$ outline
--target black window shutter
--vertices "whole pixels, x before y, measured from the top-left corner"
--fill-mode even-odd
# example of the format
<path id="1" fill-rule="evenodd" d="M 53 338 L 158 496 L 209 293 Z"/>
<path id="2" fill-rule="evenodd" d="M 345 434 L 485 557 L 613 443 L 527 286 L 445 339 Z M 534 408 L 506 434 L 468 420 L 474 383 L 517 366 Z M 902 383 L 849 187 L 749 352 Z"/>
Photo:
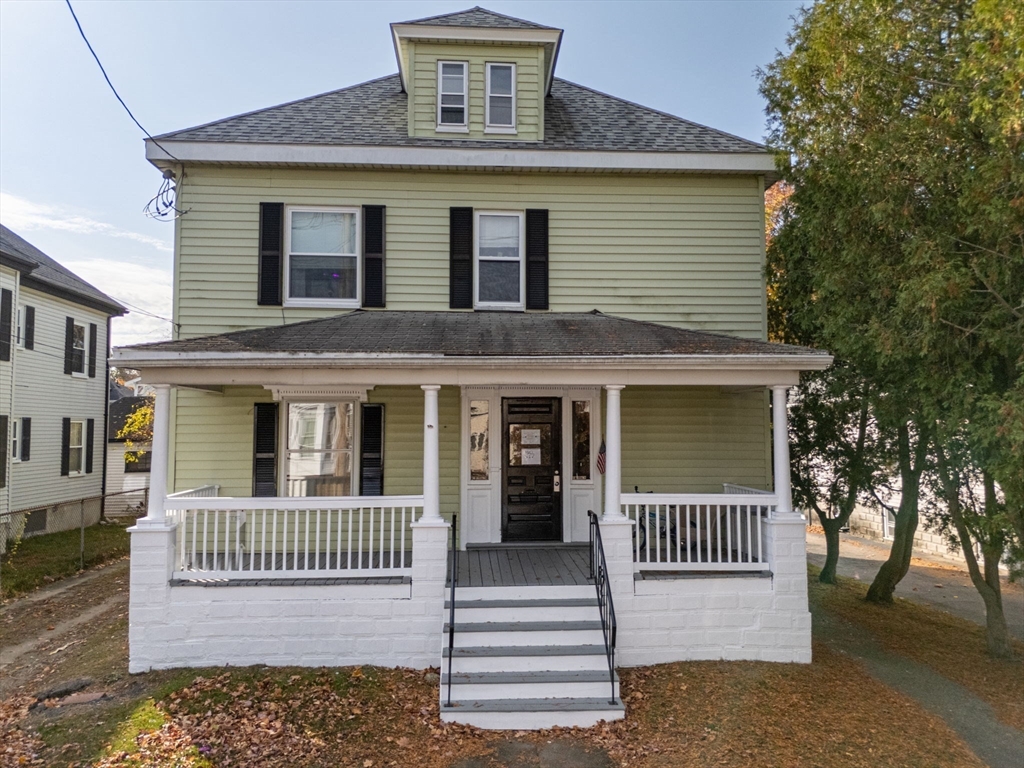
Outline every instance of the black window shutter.
<path id="1" fill-rule="evenodd" d="M 73 343 L 74 325 L 74 318 L 67 316 L 66 321 L 65 346 L 64 351 L 64 373 L 68 375 L 72 374 Z"/>
<path id="2" fill-rule="evenodd" d="M 63 476 L 69 476 L 70 439 L 71 419 L 66 417 L 62 421 L 61 450 L 61 457 L 60 474 Z"/>
<path id="3" fill-rule="evenodd" d="M 526 210 L 526 310 L 547 310 L 549 306 L 549 288 L 548 210 L 544 209 Z"/>
<path id="4" fill-rule="evenodd" d="M 97 359 L 97 347 L 98 333 L 96 324 L 89 324 L 89 342 L 88 375 L 91 379 L 96 377 Z"/>
<path id="5" fill-rule="evenodd" d="M 20 457 L 23 462 L 30 460 L 31 430 L 31 418 L 22 418 L 21 422 L 20 439 L 21 443 L 20 448 Z"/>
<path id="6" fill-rule="evenodd" d="M 360 493 L 364 496 L 383 496 L 383 450 L 384 406 L 380 404 L 363 404 L 361 410 L 361 451 L 360 466 L 361 480 Z"/>
<path id="7" fill-rule="evenodd" d="M 471 309 L 473 305 L 473 209 L 464 207 L 451 207 L 450 212 L 450 309 Z"/>
<path id="8" fill-rule="evenodd" d="M 85 467 L 85 473 L 89 474 L 93 472 L 93 464 L 94 452 L 93 448 L 95 429 L 95 419 L 88 419 L 86 423 Z"/>
<path id="9" fill-rule="evenodd" d="M 5 415 L 0 415 L 0 445 L 4 446 L 0 454 L 0 488 L 6 487 L 8 440 L 9 439 L 8 430 L 9 417 Z"/>
<path id="10" fill-rule="evenodd" d="M 13 325 L 12 321 L 13 305 L 13 292 L 3 288 L 0 292 L 0 360 L 5 361 L 11 361 L 12 345 L 12 335 Z"/>
<path id="11" fill-rule="evenodd" d="M 278 421 L 278 403 L 257 403 L 254 407 L 254 441 L 253 464 L 253 495 L 257 497 L 270 497 L 277 496 L 277 443 Z"/>
<path id="12" fill-rule="evenodd" d="M 284 218 L 284 203 L 260 203 L 259 232 L 258 305 L 280 306 L 282 302 L 283 240 Z"/>
<path id="13" fill-rule="evenodd" d="M 35 310 L 35 306 L 26 306 L 25 310 L 24 325 L 23 329 L 24 337 L 24 348 L 28 350 L 34 349 Z"/>
<path id="14" fill-rule="evenodd" d="M 364 285 L 362 307 L 381 308 L 386 307 L 385 294 L 385 263 L 386 241 L 385 230 L 386 206 L 366 205 L 363 208 L 363 267 Z"/>

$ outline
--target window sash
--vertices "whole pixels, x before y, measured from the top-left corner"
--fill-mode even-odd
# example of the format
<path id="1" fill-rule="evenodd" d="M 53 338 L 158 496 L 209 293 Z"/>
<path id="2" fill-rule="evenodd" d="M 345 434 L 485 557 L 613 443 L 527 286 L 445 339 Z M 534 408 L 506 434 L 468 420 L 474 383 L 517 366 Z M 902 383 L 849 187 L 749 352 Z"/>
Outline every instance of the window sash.
<path id="1" fill-rule="evenodd" d="M 68 465 L 69 475 L 75 475 L 82 474 L 84 470 L 84 465 L 85 421 L 71 421 L 69 438 Z"/>
<path id="2" fill-rule="evenodd" d="M 485 120 L 487 128 L 505 129 L 514 131 L 516 126 L 516 68 L 515 64 L 488 63 L 486 77 L 486 113 Z M 494 81 L 494 71 L 510 70 L 509 83 L 507 89 L 496 85 Z M 509 118 L 507 122 L 499 122 L 495 114 L 503 108 L 508 110 Z"/>
<path id="3" fill-rule="evenodd" d="M 11 432 L 11 458 L 13 462 L 19 462 L 21 459 L 20 444 L 20 426 L 21 420 L 17 418 L 12 418 L 9 420 Z"/>
<path id="4" fill-rule="evenodd" d="M 358 468 L 356 458 L 359 443 L 357 403 L 351 400 L 320 402 L 290 402 L 285 410 L 285 429 L 281 430 L 284 449 L 282 453 L 285 495 L 292 497 L 347 496 L 354 493 Z M 328 416 L 328 408 L 335 410 Z"/>
<path id="5" fill-rule="evenodd" d="M 362 261 L 360 251 L 362 221 L 359 207 L 315 207 L 295 206 L 286 209 L 284 262 L 284 306 L 359 308 L 361 304 Z M 337 251 L 293 250 L 293 236 L 294 217 L 295 213 L 338 214 L 352 217 L 350 226 L 343 223 L 342 241 Z M 302 265 L 302 281 L 306 290 L 298 295 L 294 295 L 299 288 L 298 274 L 293 278 L 293 266 L 298 269 Z M 317 283 L 317 272 L 325 274 L 332 270 L 334 274 L 328 276 L 325 282 Z M 342 295 L 314 295 L 319 284 L 325 293 L 337 292 Z"/>
<path id="6" fill-rule="evenodd" d="M 20 348 L 24 348 L 25 337 L 24 336 L 24 325 L 25 307 L 23 305 L 17 307 L 16 318 L 16 326 L 15 337 L 16 345 Z"/>
<path id="7" fill-rule="evenodd" d="M 71 367 L 72 373 L 85 374 L 86 370 L 87 344 L 86 326 L 76 323 L 73 325 L 71 359 Z"/>
<path id="8" fill-rule="evenodd" d="M 468 67 L 467 62 L 438 61 L 437 82 L 438 95 L 437 104 L 437 124 L 438 128 L 447 127 L 466 127 L 468 123 L 467 105 L 468 77 Z M 458 115 L 462 116 L 459 120 L 453 119 Z M 459 74 L 453 72 L 457 67 Z M 456 90 L 456 80 L 459 86 Z"/>
<path id="9" fill-rule="evenodd" d="M 495 211 L 476 211 L 474 225 L 474 308 L 517 309 L 525 309 L 525 215 L 521 212 Z M 489 217 L 507 217 L 516 219 L 517 246 L 515 255 L 506 255 L 494 253 L 481 254 L 481 245 L 482 221 Z M 482 267 L 487 264 L 516 264 L 518 268 L 518 301 L 503 301 L 481 298 L 483 284 L 482 273 L 489 271 Z"/>

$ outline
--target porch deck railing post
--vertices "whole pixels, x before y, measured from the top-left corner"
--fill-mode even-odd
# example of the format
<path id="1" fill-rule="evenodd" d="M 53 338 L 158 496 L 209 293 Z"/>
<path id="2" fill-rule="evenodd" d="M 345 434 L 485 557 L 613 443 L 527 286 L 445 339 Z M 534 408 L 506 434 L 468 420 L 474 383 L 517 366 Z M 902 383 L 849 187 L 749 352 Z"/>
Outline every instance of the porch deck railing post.
<path id="1" fill-rule="evenodd" d="M 776 513 L 781 516 L 793 515 L 790 469 L 787 403 L 787 386 L 772 386 L 773 444 L 774 471 L 773 475 L 774 489 L 777 500 Z"/>
<path id="2" fill-rule="evenodd" d="M 623 517 L 620 500 L 621 494 L 621 391 L 625 389 L 623 385 L 606 385 L 606 409 L 605 452 L 606 469 L 604 483 L 604 507 L 603 516 L 604 520 L 619 519 Z"/>

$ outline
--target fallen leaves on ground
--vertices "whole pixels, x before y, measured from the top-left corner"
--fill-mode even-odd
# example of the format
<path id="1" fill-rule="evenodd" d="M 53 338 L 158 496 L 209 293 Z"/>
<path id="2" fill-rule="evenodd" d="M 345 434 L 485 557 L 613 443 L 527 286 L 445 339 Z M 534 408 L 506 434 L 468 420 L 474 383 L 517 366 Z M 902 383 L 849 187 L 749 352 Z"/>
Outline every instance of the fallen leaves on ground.
<path id="1" fill-rule="evenodd" d="M 17 766 L 30 766 L 43 765 L 44 761 L 39 756 L 45 746 L 38 737 L 22 729 L 21 725 L 28 713 L 29 706 L 35 702 L 35 697 L 27 696 L 19 696 L 0 702 L 0 768 L 13 768 Z"/>

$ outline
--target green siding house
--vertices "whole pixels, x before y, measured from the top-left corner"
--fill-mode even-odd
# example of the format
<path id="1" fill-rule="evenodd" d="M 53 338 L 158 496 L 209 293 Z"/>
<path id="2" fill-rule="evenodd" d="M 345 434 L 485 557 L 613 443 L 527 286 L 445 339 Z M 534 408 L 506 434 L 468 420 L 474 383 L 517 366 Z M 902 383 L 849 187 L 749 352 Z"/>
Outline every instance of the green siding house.
<path id="1" fill-rule="evenodd" d="M 555 77 L 563 31 L 475 8 L 391 26 L 399 74 L 149 139 L 146 158 L 176 181 L 175 339 L 116 350 L 117 364 L 139 368 L 157 391 L 149 513 L 133 532 L 131 662 L 133 670 L 218 664 L 379 664 L 442 668 L 442 718 L 495 728 L 585 724 L 622 716 L 615 667 L 708 657 L 803 661 L 810 659 L 802 517 L 791 508 L 785 397 L 802 372 L 828 366 L 827 353 L 767 342 L 762 195 L 775 170 L 764 146 Z"/>

